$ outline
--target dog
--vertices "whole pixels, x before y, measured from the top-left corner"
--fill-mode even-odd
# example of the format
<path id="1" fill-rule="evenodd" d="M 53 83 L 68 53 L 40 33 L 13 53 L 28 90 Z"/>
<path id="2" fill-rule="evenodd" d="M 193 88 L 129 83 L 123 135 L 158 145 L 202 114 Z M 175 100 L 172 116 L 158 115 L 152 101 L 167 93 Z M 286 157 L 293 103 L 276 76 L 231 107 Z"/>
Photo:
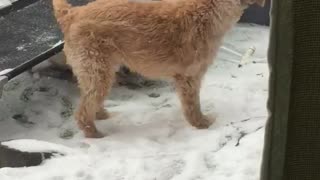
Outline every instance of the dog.
<path id="1" fill-rule="evenodd" d="M 185 117 L 191 125 L 199 129 L 208 128 L 215 119 L 206 116 L 201 112 L 199 95 L 202 78 L 215 57 L 224 36 L 240 18 L 245 8 L 253 4 L 264 5 L 264 0 L 168 0 L 144 2 L 121 0 L 98 0 L 83 6 L 74 7 L 65 0 L 53 0 L 54 15 L 64 35 L 65 44 L 64 51 L 66 55 L 68 64 L 77 78 L 81 94 L 80 100 L 75 116 L 79 127 L 84 133 L 85 137 L 92 138 L 104 137 L 96 128 L 94 121 L 110 117 L 108 111 L 104 109 L 103 102 L 110 90 L 117 70 L 121 65 L 128 67 L 133 71 L 153 79 L 161 78 L 172 79 L 182 105 L 182 109 Z"/>

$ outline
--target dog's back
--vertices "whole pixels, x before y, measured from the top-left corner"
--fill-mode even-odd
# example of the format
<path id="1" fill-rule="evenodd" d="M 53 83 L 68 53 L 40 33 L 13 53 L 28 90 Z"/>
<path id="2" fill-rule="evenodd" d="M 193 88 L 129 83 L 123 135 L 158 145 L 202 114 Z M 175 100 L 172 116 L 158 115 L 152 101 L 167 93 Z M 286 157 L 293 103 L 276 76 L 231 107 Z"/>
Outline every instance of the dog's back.
<path id="1" fill-rule="evenodd" d="M 212 23 L 203 24 L 209 18 L 193 15 L 192 11 L 196 6 L 189 2 L 185 1 L 164 1 L 144 3 L 140 2 L 129 2 L 125 0 L 114 0 L 104 1 L 102 0 L 90 3 L 86 6 L 70 8 L 63 0 L 53 0 L 61 3 L 54 3 L 57 18 L 60 25 L 64 32 L 66 41 L 71 38 L 75 41 L 87 41 L 88 34 L 92 35 L 90 41 L 97 43 L 101 40 L 109 41 L 101 46 L 101 52 L 109 48 L 113 60 L 117 60 L 119 64 L 128 65 L 131 69 L 149 77 L 170 76 L 178 72 L 183 73 L 191 73 L 199 70 L 200 66 L 206 66 L 211 63 L 211 58 L 217 49 L 213 47 L 219 45 L 223 35 L 224 31 L 213 29 Z M 68 30 L 72 24 L 72 31 Z M 206 6 L 202 8 L 206 11 Z"/>

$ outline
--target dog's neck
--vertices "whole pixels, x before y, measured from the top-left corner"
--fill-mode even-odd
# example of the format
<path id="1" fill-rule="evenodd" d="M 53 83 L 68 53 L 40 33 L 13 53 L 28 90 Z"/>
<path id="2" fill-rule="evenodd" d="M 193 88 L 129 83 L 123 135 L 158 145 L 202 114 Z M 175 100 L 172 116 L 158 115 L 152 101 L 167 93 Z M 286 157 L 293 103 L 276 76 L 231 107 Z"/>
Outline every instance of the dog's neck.
<path id="1" fill-rule="evenodd" d="M 241 5 L 239 0 L 189 0 L 184 2 L 188 8 L 182 13 L 181 17 L 185 18 L 186 29 L 197 29 L 198 33 L 201 33 L 204 39 L 209 39 L 220 37 L 222 38 L 227 31 L 239 20 L 243 12 L 243 8 Z"/>

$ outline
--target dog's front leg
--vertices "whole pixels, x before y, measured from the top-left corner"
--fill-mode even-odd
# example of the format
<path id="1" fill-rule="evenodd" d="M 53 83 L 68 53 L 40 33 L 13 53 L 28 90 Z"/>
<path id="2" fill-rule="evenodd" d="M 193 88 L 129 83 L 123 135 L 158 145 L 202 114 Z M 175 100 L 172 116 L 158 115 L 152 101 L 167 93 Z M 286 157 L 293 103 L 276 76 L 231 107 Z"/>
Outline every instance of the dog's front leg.
<path id="1" fill-rule="evenodd" d="M 206 116 L 205 117 L 201 111 L 200 104 L 200 97 L 199 97 L 201 82 L 201 77 L 196 77 L 180 75 L 177 75 L 174 77 L 175 81 L 176 90 L 180 98 L 185 118 L 188 120 L 191 125 L 199 129 L 203 129 L 208 128 L 211 124 L 212 123 Z"/>

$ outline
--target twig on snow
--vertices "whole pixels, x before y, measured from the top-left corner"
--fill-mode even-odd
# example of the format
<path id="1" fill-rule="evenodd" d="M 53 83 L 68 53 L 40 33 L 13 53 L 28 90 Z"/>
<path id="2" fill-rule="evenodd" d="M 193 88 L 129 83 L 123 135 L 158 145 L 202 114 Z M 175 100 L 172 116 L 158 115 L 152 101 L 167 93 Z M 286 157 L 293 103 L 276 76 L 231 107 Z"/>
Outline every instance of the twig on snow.
<path id="1" fill-rule="evenodd" d="M 241 138 L 242 140 L 246 135 L 257 132 L 258 131 L 264 127 L 262 126 L 260 127 L 258 127 L 255 131 L 247 133 L 243 131 L 240 132 L 240 135 L 237 142 L 235 146 L 236 146 L 236 147 L 240 145 Z"/>

